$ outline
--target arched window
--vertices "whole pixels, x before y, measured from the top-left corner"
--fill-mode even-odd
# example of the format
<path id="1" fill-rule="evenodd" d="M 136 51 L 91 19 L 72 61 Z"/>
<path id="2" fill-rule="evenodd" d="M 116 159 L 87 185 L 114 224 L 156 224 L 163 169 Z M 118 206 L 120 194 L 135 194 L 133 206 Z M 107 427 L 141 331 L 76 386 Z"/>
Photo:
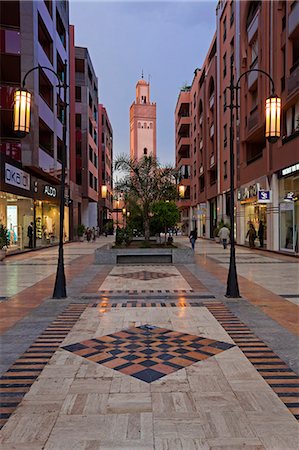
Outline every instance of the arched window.
<path id="1" fill-rule="evenodd" d="M 146 128 L 147 128 L 147 126 L 146 122 L 144 122 L 143 127 Z"/>
<path id="2" fill-rule="evenodd" d="M 143 151 L 144 155 L 147 155 L 147 148 L 144 148 Z"/>
<path id="3" fill-rule="evenodd" d="M 153 127 L 153 123 L 151 121 L 150 123 L 150 129 L 154 128 Z"/>
<path id="4" fill-rule="evenodd" d="M 138 128 L 141 128 L 141 124 L 142 123 L 138 122 Z"/>

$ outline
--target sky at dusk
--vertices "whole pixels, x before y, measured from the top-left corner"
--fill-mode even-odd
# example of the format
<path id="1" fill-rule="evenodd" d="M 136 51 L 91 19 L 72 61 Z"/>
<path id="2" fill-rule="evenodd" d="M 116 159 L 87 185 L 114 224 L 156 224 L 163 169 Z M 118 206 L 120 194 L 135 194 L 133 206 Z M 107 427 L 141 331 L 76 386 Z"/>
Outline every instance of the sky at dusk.
<path id="1" fill-rule="evenodd" d="M 174 120 L 174 112 L 179 90 L 186 83 L 191 84 L 195 68 L 201 67 L 216 28 L 216 1 L 136 1 L 132 2 L 122 1 L 89 1 L 70 0 L 70 23 L 75 25 L 75 45 L 88 48 L 99 83 L 99 100 L 107 109 L 114 132 L 114 155 L 125 153 L 129 154 L 129 108 L 135 97 L 135 87 L 143 68 L 145 80 L 150 74 L 151 92 L 151 101 L 157 102 L 157 155 L 161 163 L 174 163 L 175 157 Z"/>

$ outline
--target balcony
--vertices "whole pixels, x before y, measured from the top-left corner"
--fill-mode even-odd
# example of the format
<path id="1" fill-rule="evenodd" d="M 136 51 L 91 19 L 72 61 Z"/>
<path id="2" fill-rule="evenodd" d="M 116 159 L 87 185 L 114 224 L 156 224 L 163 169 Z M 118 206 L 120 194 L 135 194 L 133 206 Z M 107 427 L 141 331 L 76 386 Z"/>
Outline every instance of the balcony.
<path id="1" fill-rule="evenodd" d="M 199 125 L 202 126 L 203 120 L 202 114 L 199 119 Z"/>
<path id="2" fill-rule="evenodd" d="M 213 167 L 215 164 L 215 158 L 214 153 L 212 156 L 211 154 L 210 161 L 210 167 Z"/>
<path id="3" fill-rule="evenodd" d="M 287 91 L 288 95 L 292 93 L 297 89 L 298 89 L 299 83 L 299 62 L 292 67 L 290 71 L 290 75 L 287 79 Z"/>
<path id="4" fill-rule="evenodd" d="M 209 101 L 209 106 L 211 110 L 214 106 L 215 98 L 215 97 L 214 93 L 213 93 L 210 98 Z"/>
<path id="5" fill-rule="evenodd" d="M 18 54 L 22 53 L 21 52 L 21 36 L 19 31 L 1 29 L 0 32 L 0 49 L 1 53 Z"/>
<path id="6" fill-rule="evenodd" d="M 254 36 L 258 29 L 259 19 L 259 14 L 257 11 L 257 13 L 251 22 L 247 29 L 248 41 L 249 44 L 252 40 Z"/>
<path id="7" fill-rule="evenodd" d="M 185 150 L 187 146 L 190 148 L 190 137 L 181 136 L 178 141 L 178 145 L 177 147 L 179 152 L 184 149 Z"/>
<path id="8" fill-rule="evenodd" d="M 258 77 L 258 72 L 256 71 L 251 71 L 253 72 L 249 72 L 247 76 L 248 84 L 248 89 L 250 90 L 256 81 L 257 81 Z M 256 60 L 251 64 L 250 68 L 251 70 L 256 69 L 258 69 L 258 60 L 256 57 Z"/>
<path id="9" fill-rule="evenodd" d="M 248 122 L 248 131 L 255 127 L 258 123 L 258 108 L 257 106 L 250 112 L 250 116 Z"/>
<path id="10" fill-rule="evenodd" d="M 190 117 L 185 116 L 181 116 L 179 119 L 178 123 L 178 127 L 177 127 L 179 135 L 180 134 L 189 134 L 190 121 Z"/>
<path id="11" fill-rule="evenodd" d="M 295 2 L 293 7 L 292 8 L 288 18 L 288 26 L 289 38 L 298 38 L 299 36 L 299 3 Z"/>
<path id="12" fill-rule="evenodd" d="M 214 135 L 214 124 L 212 124 L 210 128 L 210 138 L 212 139 Z"/>
<path id="13" fill-rule="evenodd" d="M 202 150 L 203 148 L 203 139 L 200 140 L 199 149 Z"/>
<path id="14" fill-rule="evenodd" d="M 200 174 L 202 174 L 204 170 L 203 166 L 201 164 L 199 171 Z"/>

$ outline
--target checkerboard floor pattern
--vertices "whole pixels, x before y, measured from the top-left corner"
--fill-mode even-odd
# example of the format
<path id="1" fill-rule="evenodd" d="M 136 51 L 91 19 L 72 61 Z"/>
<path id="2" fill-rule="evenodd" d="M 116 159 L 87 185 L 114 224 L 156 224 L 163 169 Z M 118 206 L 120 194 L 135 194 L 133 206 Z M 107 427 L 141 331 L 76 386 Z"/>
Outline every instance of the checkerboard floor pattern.
<path id="1" fill-rule="evenodd" d="M 200 336 L 192 335 L 149 325 L 145 325 L 138 327 L 133 327 L 116 333 L 61 347 L 89 360 L 134 377 L 145 382 L 150 383 L 171 373 L 200 361 L 204 360 L 228 349 L 234 347 L 234 345 Z"/>
<path id="2" fill-rule="evenodd" d="M 123 274 L 110 274 L 110 276 L 116 277 L 120 277 L 128 279 L 132 279 L 141 280 L 145 281 L 158 279 L 162 278 L 175 277 L 179 275 L 175 274 L 169 274 L 161 272 L 154 272 L 143 270 L 142 271 L 134 272 L 130 272 Z"/>

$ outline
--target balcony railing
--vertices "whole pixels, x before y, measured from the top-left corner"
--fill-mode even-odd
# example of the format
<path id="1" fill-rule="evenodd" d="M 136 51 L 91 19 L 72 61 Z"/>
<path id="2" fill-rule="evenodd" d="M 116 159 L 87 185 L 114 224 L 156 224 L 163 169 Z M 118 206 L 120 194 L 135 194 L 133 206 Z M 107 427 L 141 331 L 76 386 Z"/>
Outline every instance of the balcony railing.
<path id="1" fill-rule="evenodd" d="M 247 29 L 248 40 L 249 44 L 251 41 L 258 29 L 259 19 L 259 14 L 258 11 L 249 25 Z"/>
<path id="2" fill-rule="evenodd" d="M 214 124 L 212 124 L 210 128 L 210 138 L 213 138 L 214 134 Z"/>
<path id="3" fill-rule="evenodd" d="M 248 73 L 248 89 L 250 89 L 256 81 L 258 77 L 258 73 L 257 71 L 253 71 Z M 253 69 L 258 69 L 258 58 L 256 58 L 253 62 L 250 67 L 251 71 Z"/>
<path id="4" fill-rule="evenodd" d="M 248 131 L 255 127 L 258 123 L 258 108 L 257 106 L 250 112 L 250 116 L 248 122 Z"/>
<path id="5" fill-rule="evenodd" d="M 211 110 L 212 109 L 214 105 L 215 97 L 214 93 L 213 93 L 210 98 L 209 100 L 209 104 Z"/>
<path id="6" fill-rule="evenodd" d="M 288 94 L 290 94 L 296 89 L 298 89 L 299 83 L 299 62 L 293 66 L 290 71 L 290 75 L 287 80 L 287 90 Z"/>
<path id="7" fill-rule="evenodd" d="M 212 156 L 211 154 L 210 161 L 210 167 L 214 166 L 215 162 L 215 158 L 214 153 Z"/>

